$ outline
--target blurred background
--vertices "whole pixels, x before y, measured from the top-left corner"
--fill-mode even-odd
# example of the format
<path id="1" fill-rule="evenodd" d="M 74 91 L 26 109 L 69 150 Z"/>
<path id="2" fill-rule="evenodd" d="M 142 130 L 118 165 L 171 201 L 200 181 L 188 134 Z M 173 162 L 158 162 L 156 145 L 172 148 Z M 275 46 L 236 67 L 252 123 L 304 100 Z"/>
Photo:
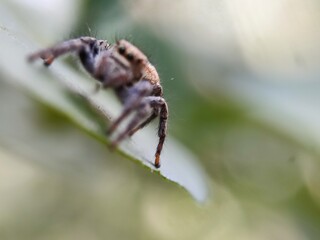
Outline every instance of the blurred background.
<path id="1" fill-rule="evenodd" d="M 293 240 L 320 239 L 320 229 L 320 62 L 320 2 L 316 0 L 241 0 L 195 0 L 175 1 L 135 0 L 131 1 L 81 0 L 0 0 L 0 31 L 26 37 L 25 50 L 30 51 L 34 42 L 43 47 L 67 39 L 84 35 L 92 35 L 112 42 L 120 38 L 126 38 L 143 50 L 158 70 L 170 109 L 169 133 L 196 156 L 208 175 L 208 181 L 212 192 L 209 199 L 203 204 L 198 203 L 183 189 L 136 163 L 108 151 L 104 145 L 92 138 L 68 119 L 11 82 L 15 81 L 9 69 L 19 70 L 10 51 L 0 55 L 0 239 L 247 239 L 289 239 Z M 67 59 L 66 64 L 76 68 L 75 59 Z"/>

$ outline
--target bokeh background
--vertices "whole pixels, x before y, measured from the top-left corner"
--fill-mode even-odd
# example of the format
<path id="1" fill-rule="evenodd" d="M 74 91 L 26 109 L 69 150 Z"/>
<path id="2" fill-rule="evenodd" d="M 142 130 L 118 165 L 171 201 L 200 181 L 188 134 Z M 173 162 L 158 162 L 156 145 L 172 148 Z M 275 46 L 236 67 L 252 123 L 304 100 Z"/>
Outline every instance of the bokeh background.
<path id="1" fill-rule="evenodd" d="M 66 1 L 60 0 L 0 0 L 1 31 L 28 36 L 25 49 L 32 50 L 28 41 L 47 46 L 63 40 L 83 35 L 91 35 L 110 40 L 126 38 L 143 50 L 158 69 L 170 108 L 169 133 L 192 152 L 206 172 L 211 193 L 206 203 L 198 203 L 182 188 L 123 156 L 112 154 L 101 144 L 67 118 L 14 84 L 14 80 L 6 68 L 16 66 L 10 53 L 1 54 L 0 60 L 11 63 L 0 66 L 0 239 L 250 239 L 289 239 L 294 240 L 319 239 L 320 235 L 320 69 L 320 3 L 316 0 L 240 0 L 195 0 L 175 1 L 135 0 L 131 1 L 77 0 Z M 77 69 L 76 59 L 67 58 L 65 64 Z"/>

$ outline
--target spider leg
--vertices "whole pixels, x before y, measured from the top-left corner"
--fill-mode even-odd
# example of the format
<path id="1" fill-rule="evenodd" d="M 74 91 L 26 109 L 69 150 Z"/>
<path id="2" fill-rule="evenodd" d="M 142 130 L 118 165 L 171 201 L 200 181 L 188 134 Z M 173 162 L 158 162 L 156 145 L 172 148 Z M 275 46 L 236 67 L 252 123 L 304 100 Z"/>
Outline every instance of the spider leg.
<path id="1" fill-rule="evenodd" d="M 112 149 L 116 147 L 122 140 L 128 136 L 132 129 L 133 129 L 138 125 L 141 120 L 146 118 L 148 115 L 150 111 L 149 106 L 145 103 L 143 103 L 138 107 L 136 115 L 133 118 L 128 124 L 125 130 L 121 133 L 119 135 L 111 144 L 111 147 Z"/>
<path id="2" fill-rule="evenodd" d="M 107 135 L 111 135 L 119 125 L 125 118 L 129 116 L 129 115 L 133 110 L 133 108 L 131 107 L 127 107 L 129 108 L 125 108 L 121 115 L 113 122 L 112 122 L 111 126 L 107 129 L 106 133 Z"/>
<path id="3" fill-rule="evenodd" d="M 166 136 L 167 127 L 168 111 L 168 107 L 166 101 L 161 97 L 157 97 L 152 96 L 148 97 L 144 97 L 143 104 L 141 104 L 137 110 L 138 111 L 135 117 L 131 121 L 128 125 L 126 129 L 117 137 L 115 141 L 112 142 L 111 147 L 113 148 L 119 144 L 124 138 L 134 133 L 139 129 L 152 121 L 159 114 L 155 114 L 160 111 L 159 118 L 160 116 L 158 131 L 159 140 L 156 151 L 155 155 L 155 159 L 154 166 L 159 169 L 160 165 L 160 157 Z M 148 115 L 148 111 L 147 106 L 152 107 L 154 112 L 152 115 L 139 125 L 137 124 L 143 119 Z"/>
<path id="4" fill-rule="evenodd" d="M 154 112 L 154 113 L 143 122 L 142 123 L 131 130 L 130 131 L 128 134 L 130 136 L 134 135 L 137 131 L 143 128 L 155 119 L 158 115 L 158 114 Z"/>
<path id="5" fill-rule="evenodd" d="M 124 97 L 122 96 L 124 99 L 125 104 L 124 105 L 124 109 L 121 114 L 111 125 L 107 131 L 107 135 L 111 135 L 123 120 L 128 117 L 130 113 L 134 110 L 138 108 L 142 100 L 145 96 L 149 95 L 152 90 L 152 88 L 150 88 L 150 83 L 147 81 L 141 81 L 137 83 L 136 84 L 136 85 L 130 88 Z"/>
<path id="6" fill-rule="evenodd" d="M 166 102 L 162 97 L 158 97 L 158 99 L 153 102 L 153 105 L 160 108 L 160 117 L 158 131 L 159 140 L 157 148 L 155 155 L 155 162 L 154 164 L 156 168 L 159 168 L 160 166 L 160 157 L 164 142 L 166 137 L 167 127 L 168 111 L 168 107 Z"/>
<path id="7" fill-rule="evenodd" d="M 43 59 L 44 61 L 44 65 L 49 66 L 54 60 L 56 58 L 60 56 L 69 52 L 81 51 L 87 47 L 88 51 L 90 51 L 90 44 L 93 45 L 98 41 L 97 39 L 90 37 L 80 37 L 82 38 L 73 39 L 60 43 L 50 48 L 44 49 L 34 53 L 28 56 L 28 61 L 32 62 L 39 58 Z"/>

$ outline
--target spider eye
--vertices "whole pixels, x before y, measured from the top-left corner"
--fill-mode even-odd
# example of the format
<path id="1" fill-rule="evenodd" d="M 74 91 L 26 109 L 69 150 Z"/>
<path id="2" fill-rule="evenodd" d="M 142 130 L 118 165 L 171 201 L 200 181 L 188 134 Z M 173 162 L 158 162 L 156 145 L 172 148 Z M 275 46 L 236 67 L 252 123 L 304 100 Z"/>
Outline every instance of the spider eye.
<path id="1" fill-rule="evenodd" d="M 121 46 L 118 48 L 118 52 L 122 55 L 125 53 L 126 49 L 124 46 Z"/>
<path id="2" fill-rule="evenodd" d="M 126 55 L 126 57 L 130 62 L 134 60 L 134 58 L 133 54 L 129 53 Z"/>

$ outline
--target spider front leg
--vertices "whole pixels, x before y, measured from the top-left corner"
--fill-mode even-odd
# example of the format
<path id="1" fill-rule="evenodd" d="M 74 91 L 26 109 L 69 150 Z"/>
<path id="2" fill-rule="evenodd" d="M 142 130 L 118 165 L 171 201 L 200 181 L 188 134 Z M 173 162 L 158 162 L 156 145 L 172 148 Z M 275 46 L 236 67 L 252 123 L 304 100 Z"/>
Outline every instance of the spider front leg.
<path id="1" fill-rule="evenodd" d="M 83 51 L 85 51 L 87 55 L 88 54 L 92 55 L 95 51 L 98 52 L 99 50 L 99 46 L 104 45 L 105 49 L 106 47 L 107 49 L 108 45 L 105 41 L 94 39 L 96 38 L 88 37 L 79 37 L 81 38 L 73 39 L 69 40 L 58 44 L 50 48 L 44 49 L 34 53 L 28 56 L 28 61 L 32 62 L 39 58 L 43 59 L 44 61 L 44 65 L 49 66 L 51 65 L 55 58 L 56 58 L 64 54 L 71 52 L 79 52 L 79 54 Z"/>

